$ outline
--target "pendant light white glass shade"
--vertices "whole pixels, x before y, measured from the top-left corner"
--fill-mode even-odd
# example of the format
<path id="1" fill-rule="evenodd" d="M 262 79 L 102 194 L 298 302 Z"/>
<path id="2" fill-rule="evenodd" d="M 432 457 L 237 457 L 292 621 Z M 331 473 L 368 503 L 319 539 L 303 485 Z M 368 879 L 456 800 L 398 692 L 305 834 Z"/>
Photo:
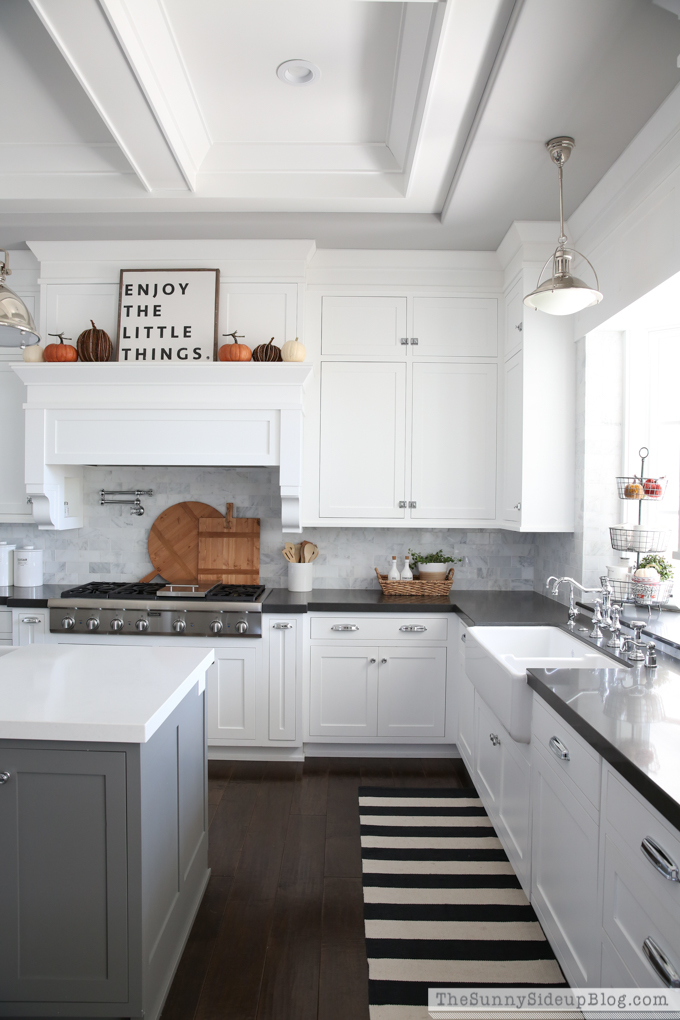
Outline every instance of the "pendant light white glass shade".
<path id="1" fill-rule="evenodd" d="M 40 338 L 32 317 L 22 299 L 5 285 L 5 275 L 10 273 L 7 251 L 3 251 L 5 261 L 0 263 L 0 347 L 23 347 L 38 343 Z"/>

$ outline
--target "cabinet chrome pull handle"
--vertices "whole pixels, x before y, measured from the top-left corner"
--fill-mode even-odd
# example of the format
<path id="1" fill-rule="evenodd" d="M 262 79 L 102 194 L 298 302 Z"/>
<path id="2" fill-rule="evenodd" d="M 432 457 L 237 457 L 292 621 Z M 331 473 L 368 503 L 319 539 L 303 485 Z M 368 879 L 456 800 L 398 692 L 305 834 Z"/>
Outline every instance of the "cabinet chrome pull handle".
<path id="1" fill-rule="evenodd" d="M 351 632 L 360 630 L 357 625 L 340 624 L 338 625 L 332 625 L 331 630 L 334 631 L 340 631 L 344 632 L 349 631 Z"/>
<path id="2" fill-rule="evenodd" d="M 674 882 L 680 882 L 680 873 L 677 865 L 654 839 L 648 836 L 643 839 L 641 843 L 641 849 L 643 853 L 652 865 L 668 880 Z"/>
<path id="3" fill-rule="evenodd" d="M 407 346 L 409 342 L 409 338 L 407 337 L 401 337 L 400 340 L 400 344 L 403 346 Z"/>
<path id="4" fill-rule="evenodd" d="M 377 658 L 370 658 L 369 661 L 370 664 L 375 664 L 377 660 L 375 659 Z"/>
<path id="5" fill-rule="evenodd" d="M 402 632 L 416 632 L 421 633 L 427 631 L 427 627 L 423 625 L 403 625 L 398 629 Z"/>
<path id="6" fill-rule="evenodd" d="M 680 975 L 656 942 L 650 937 L 646 937 L 642 947 L 644 952 L 653 968 L 667 987 L 676 988 L 680 988 Z"/>
<path id="7" fill-rule="evenodd" d="M 293 629 L 293 623 L 276 623 L 272 625 L 272 629 L 283 630 Z"/>
<path id="8" fill-rule="evenodd" d="M 410 344 L 413 345 L 418 345 L 419 342 L 419 338 L 415 337 L 411 337 L 410 340 Z"/>
<path id="9" fill-rule="evenodd" d="M 408 507 L 411 508 L 417 508 L 417 502 L 415 501 L 408 501 Z"/>
<path id="10" fill-rule="evenodd" d="M 570 754 L 568 749 L 564 743 L 556 736 L 551 736 L 548 743 L 550 748 L 553 752 L 560 760 L 569 761 L 570 759 Z"/>
<path id="11" fill-rule="evenodd" d="M 10 773 L 5 771 L 1 772 L 0 773 L 0 785 L 2 785 L 6 783 L 10 778 Z"/>
<path id="12" fill-rule="evenodd" d="M 21 620 L 22 623 L 32 625 L 39 624 L 43 621 L 38 617 L 23 617 Z"/>

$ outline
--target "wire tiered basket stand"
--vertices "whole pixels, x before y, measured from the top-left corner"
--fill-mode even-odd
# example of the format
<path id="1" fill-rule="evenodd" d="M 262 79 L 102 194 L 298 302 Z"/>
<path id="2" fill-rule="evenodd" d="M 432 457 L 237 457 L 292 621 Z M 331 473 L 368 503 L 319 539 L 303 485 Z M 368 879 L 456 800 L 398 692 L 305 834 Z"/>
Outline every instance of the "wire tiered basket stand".
<path id="1" fill-rule="evenodd" d="M 639 475 L 617 477 L 618 496 L 622 500 L 634 500 L 638 502 L 638 526 L 621 525 L 610 527 L 611 546 L 615 551 L 635 553 L 638 568 L 642 556 L 652 553 L 663 553 L 667 547 L 668 531 L 642 527 L 643 504 L 648 501 L 658 502 L 665 496 L 666 476 L 656 477 L 645 476 L 645 462 L 649 455 L 647 446 L 639 449 L 641 463 Z M 652 608 L 664 605 L 669 601 L 673 591 L 673 580 L 655 581 L 650 579 L 634 577 L 626 580 L 607 578 L 612 590 L 612 599 L 616 602 L 629 603 Z"/>

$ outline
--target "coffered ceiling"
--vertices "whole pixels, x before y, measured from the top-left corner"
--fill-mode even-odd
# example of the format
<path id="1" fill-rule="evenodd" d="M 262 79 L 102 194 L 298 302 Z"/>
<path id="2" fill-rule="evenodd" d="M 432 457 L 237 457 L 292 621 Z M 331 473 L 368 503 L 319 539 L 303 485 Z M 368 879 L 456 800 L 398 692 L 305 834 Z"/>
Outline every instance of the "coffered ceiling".
<path id="1" fill-rule="evenodd" d="M 320 246 L 495 248 L 513 219 L 554 219 L 557 184 L 542 143 L 562 131 L 576 136 L 577 146 L 564 178 L 567 213 L 578 205 L 679 81 L 680 21 L 675 13 L 647 0 L 415 0 L 31 0 L 2 0 L 0 7 L 0 57 L 7 96 L 0 153 L 0 228 L 8 244 L 29 236 L 169 236 L 314 237 Z M 321 73 L 310 85 L 293 86 L 277 77 L 277 66 L 292 58 L 311 60 Z"/>

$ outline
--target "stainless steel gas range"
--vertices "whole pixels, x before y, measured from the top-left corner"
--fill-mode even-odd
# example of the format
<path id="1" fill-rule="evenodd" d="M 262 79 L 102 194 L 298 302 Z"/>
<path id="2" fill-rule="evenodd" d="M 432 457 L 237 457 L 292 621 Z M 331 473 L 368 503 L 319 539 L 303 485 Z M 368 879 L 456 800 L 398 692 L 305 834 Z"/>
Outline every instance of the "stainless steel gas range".
<path id="1" fill-rule="evenodd" d="M 119 635 L 157 635 L 177 637 L 261 637 L 262 597 L 266 588 L 258 585 L 199 584 L 133 583 L 93 582 L 63 591 L 60 597 L 48 600 L 51 633 Z"/>

